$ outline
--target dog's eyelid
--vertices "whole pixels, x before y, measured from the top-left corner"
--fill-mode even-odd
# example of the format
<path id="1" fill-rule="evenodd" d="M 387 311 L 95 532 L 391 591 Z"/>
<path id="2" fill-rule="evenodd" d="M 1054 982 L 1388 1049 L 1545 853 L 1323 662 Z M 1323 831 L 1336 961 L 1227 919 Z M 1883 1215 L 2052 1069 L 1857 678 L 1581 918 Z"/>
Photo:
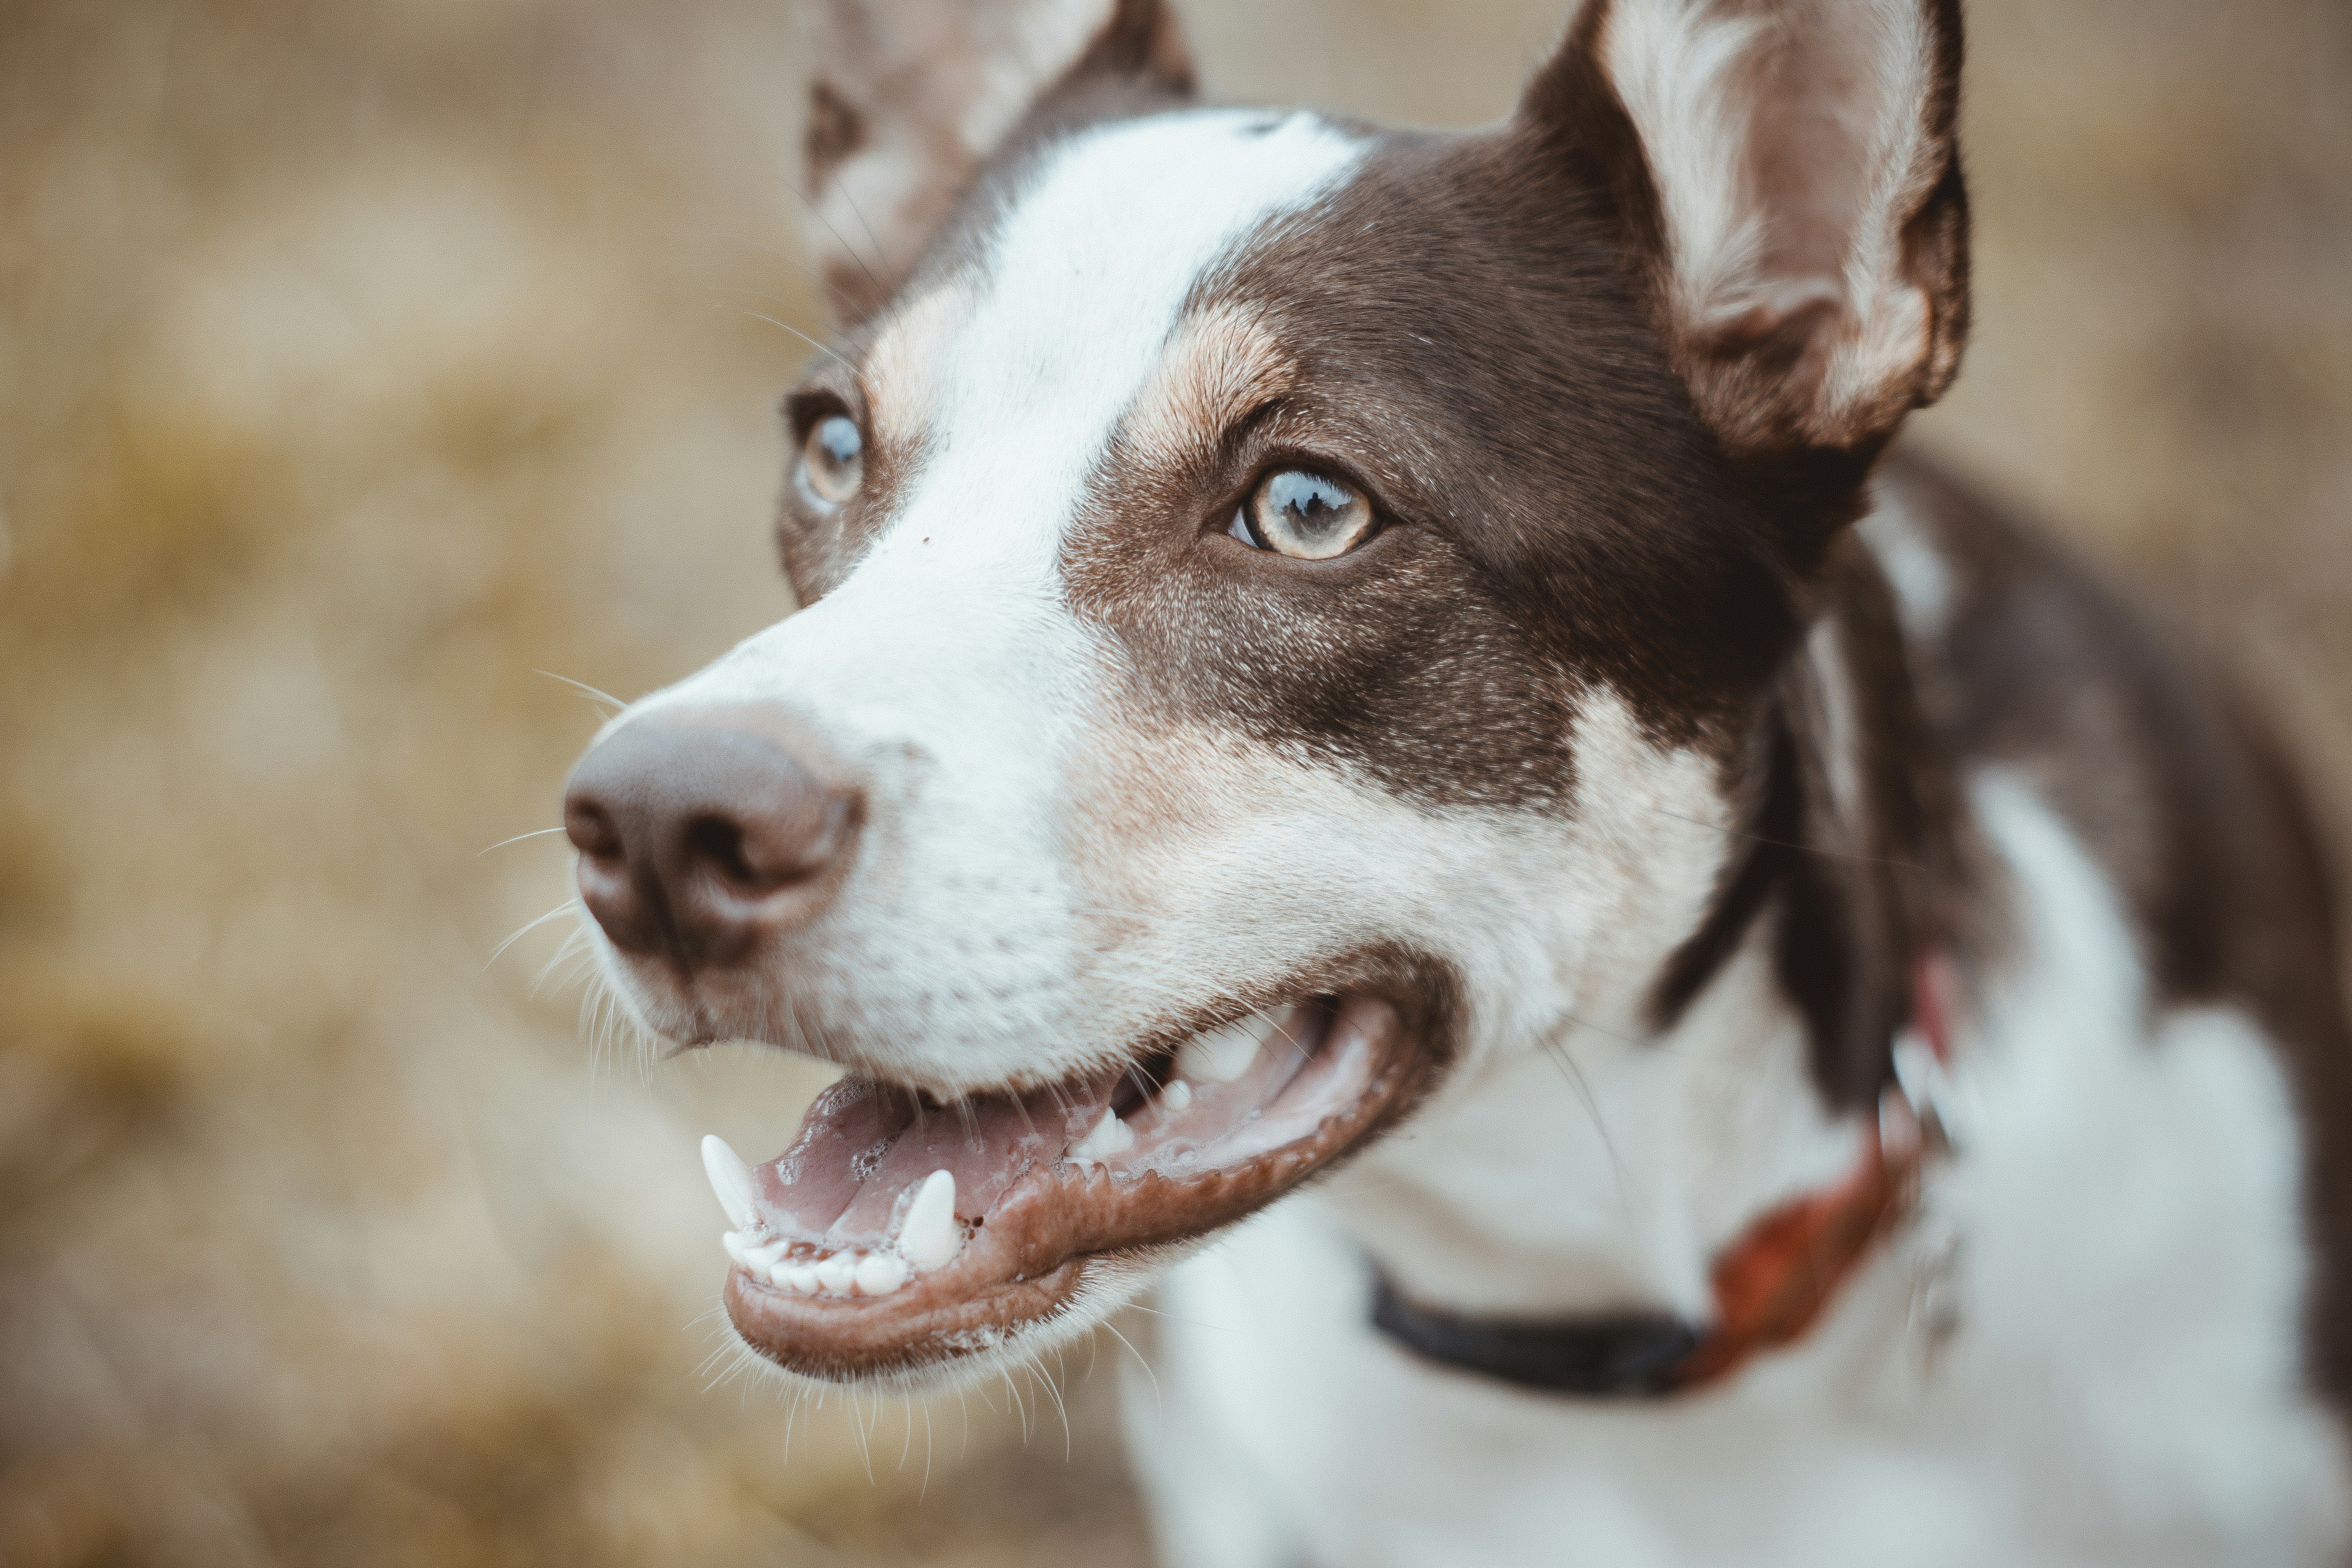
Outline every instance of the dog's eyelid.
<path id="1" fill-rule="evenodd" d="M 1228 425 L 1218 444 L 1228 459 L 1237 457 L 1244 448 L 1247 443 L 1287 407 L 1285 399 L 1277 395 L 1264 400 Z"/>
<path id="2" fill-rule="evenodd" d="M 793 443 L 804 442 L 810 431 L 826 418 L 836 416 L 845 416 L 858 426 L 862 435 L 869 426 L 862 389 L 853 389 L 849 395 L 835 386 L 818 384 L 789 392 L 782 400 L 781 411 Z"/>
<path id="3" fill-rule="evenodd" d="M 1328 476 L 1363 498 L 1385 525 L 1398 515 L 1383 500 L 1381 488 L 1369 481 L 1361 463 L 1334 455 L 1338 451 L 1367 447 L 1362 436 L 1341 425 L 1328 442 L 1315 439 L 1322 424 L 1288 395 L 1276 395 L 1263 401 L 1228 426 L 1220 441 L 1220 456 L 1228 471 L 1247 469 L 1247 480 L 1239 487 L 1238 497 L 1244 500 L 1272 474 L 1284 468 L 1297 468 Z M 1276 432 L 1267 429 L 1284 416 L 1295 414 L 1304 416 L 1296 426 Z"/>

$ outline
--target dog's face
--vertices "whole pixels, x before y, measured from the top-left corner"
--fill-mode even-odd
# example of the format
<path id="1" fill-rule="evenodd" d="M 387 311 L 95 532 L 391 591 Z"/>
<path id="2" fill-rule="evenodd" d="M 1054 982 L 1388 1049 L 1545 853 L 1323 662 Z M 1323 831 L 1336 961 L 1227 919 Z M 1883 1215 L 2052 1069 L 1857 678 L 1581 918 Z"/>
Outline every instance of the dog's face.
<path id="1" fill-rule="evenodd" d="M 1950 118 L 1905 86 L 1932 78 L 1939 36 L 1926 11 L 1858 5 L 1908 23 L 1861 47 L 1812 29 L 1895 128 L 1812 194 L 1848 237 L 1777 238 L 1759 133 L 1731 110 L 1685 136 L 1660 73 L 1715 71 L 1764 123 L 1775 92 L 1798 93 L 1811 12 L 1770 31 L 1667 4 L 1585 16 L 1510 127 L 1465 138 L 1383 134 L 1309 115 L 1191 107 L 1181 48 L 1156 5 L 1000 5 L 910 19 L 911 58 L 887 58 L 849 6 L 830 11 L 810 150 L 835 250 L 826 258 L 858 319 L 785 402 L 794 456 L 780 534 L 803 610 L 617 720 L 576 773 L 567 814 L 611 981 L 647 1026 L 677 1041 L 758 1038 L 847 1065 L 784 1155 L 754 1169 L 709 1151 L 730 1216 L 729 1310 L 748 1342 L 788 1368 L 830 1377 L 986 1370 L 1087 1328 L 1170 1258 L 1349 1153 L 1496 1054 L 1535 1049 L 1566 1013 L 1635 1019 L 1662 960 L 1704 917 L 1743 787 L 1755 705 L 1801 628 L 1804 577 L 1895 416 L 1948 376 L 1956 267 L 1931 223 Z"/>

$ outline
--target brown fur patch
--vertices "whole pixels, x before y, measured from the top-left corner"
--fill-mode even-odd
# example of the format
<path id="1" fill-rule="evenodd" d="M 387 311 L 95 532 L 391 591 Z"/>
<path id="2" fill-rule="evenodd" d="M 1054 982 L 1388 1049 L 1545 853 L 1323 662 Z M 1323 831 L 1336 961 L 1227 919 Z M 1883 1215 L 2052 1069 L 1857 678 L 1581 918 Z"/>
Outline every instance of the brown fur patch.
<path id="1" fill-rule="evenodd" d="M 803 146 L 805 165 L 812 185 L 829 179 L 838 165 L 863 144 L 866 135 L 863 117 L 853 104 L 828 82 L 820 77 L 813 81 Z"/>

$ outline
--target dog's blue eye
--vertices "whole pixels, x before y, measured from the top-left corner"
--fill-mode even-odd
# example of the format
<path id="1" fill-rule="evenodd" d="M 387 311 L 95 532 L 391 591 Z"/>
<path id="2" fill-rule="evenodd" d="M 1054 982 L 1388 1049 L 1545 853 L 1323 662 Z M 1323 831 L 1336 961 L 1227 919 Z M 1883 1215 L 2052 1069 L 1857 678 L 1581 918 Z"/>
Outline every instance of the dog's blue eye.
<path id="1" fill-rule="evenodd" d="M 1369 502 L 1341 483 L 1327 476 L 1302 468 L 1276 470 L 1261 481 L 1238 513 L 1228 532 L 1255 547 L 1295 558 L 1322 561 L 1342 554 L 1366 539 L 1373 529 L 1374 514 Z"/>
<path id="2" fill-rule="evenodd" d="M 805 440 L 801 468 L 803 482 L 809 494 L 824 505 L 838 506 L 856 497 L 863 482 L 863 439 L 856 422 L 844 415 L 833 415 L 815 423 Z"/>

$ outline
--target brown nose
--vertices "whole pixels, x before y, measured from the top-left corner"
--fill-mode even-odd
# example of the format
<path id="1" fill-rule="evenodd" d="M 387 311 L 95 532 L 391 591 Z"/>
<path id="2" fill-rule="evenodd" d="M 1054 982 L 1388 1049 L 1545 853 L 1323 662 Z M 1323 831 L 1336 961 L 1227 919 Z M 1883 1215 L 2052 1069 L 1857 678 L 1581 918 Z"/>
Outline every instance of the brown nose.
<path id="1" fill-rule="evenodd" d="M 627 724 L 591 749 L 574 771 L 565 795 L 565 828 L 580 855 L 576 877 L 584 903 L 614 944 L 631 952 L 668 954 L 689 965 L 736 963 L 764 938 L 807 922 L 830 901 L 857 835 L 858 796 L 836 779 L 839 772 L 776 712 L 756 707 L 664 711 Z"/>

